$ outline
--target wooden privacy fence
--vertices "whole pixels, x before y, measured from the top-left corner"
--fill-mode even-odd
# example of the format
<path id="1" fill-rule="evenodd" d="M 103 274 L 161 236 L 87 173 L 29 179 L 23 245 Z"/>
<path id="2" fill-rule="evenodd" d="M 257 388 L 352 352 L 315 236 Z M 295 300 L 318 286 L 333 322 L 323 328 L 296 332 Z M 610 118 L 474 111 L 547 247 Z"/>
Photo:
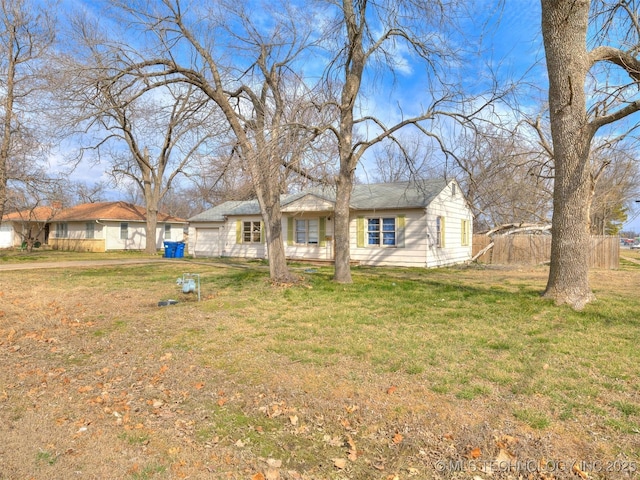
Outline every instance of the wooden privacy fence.
<path id="1" fill-rule="evenodd" d="M 521 264 L 536 265 L 550 261 L 551 235 L 516 234 L 514 235 L 495 235 L 491 238 L 485 235 L 473 235 L 473 257 L 493 241 L 493 247 L 476 260 L 481 263 L 494 264 Z M 615 269 L 619 267 L 619 238 L 615 236 L 599 236 L 593 235 L 591 239 L 589 251 L 590 268 L 603 269 Z"/>

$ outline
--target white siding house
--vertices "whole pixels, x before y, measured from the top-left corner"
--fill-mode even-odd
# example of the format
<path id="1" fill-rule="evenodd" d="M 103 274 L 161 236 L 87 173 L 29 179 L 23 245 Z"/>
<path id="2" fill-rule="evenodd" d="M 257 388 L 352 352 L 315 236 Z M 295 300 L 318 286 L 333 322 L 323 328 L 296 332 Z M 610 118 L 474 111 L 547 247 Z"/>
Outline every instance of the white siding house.
<path id="1" fill-rule="evenodd" d="M 139 206 L 120 201 L 84 204 L 62 210 L 51 221 L 49 244 L 54 248 L 66 250 L 88 251 L 143 250 L 146 245 L 146 210 Z M 186 220 L 159 213 L 155 236 L 156 249 L 162 249 L 164 241 L 170 241 L 179 242 L 184 240 L 184 229 L 187 224 Z"/>
<path id="2" fill-rule="evenodd" d="M 428 181 L 354 186 L 351 199 L 350 242 L 351 260 L 363 265 L 435 267 L 463 263 L 471 259 L 472 214 L 467 202 L 455 181 Z M 196 257 L 218 257 L 269 258 L 262 232 L 262 221 L 257 200 L 226 202 L 189 219 L 189 251 Z M 297 194 L 285 195 L 281 200 L 286 257 L 293 260 L 333 261 L 335 254 L 333 217 L 335 193 L 329 189 L 312 189 Z"/>

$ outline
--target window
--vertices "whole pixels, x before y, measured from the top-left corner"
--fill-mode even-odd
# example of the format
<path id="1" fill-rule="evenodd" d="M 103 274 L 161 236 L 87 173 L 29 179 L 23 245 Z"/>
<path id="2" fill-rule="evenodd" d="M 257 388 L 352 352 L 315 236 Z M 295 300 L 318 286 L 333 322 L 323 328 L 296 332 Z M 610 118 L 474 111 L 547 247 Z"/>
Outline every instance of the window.
<path id="1" fill-rule="evenodd" d="M 372 246 L 396 246 L 396 221 L 395 217 L 389 217 L 387 218 L 370 218 L 367 222 L 367 245 Z"/>
<path id="2" fill-rule="evenodd" d="M 436 219 L 436 246 L 442 248 L 445 246 L 445 218 L 439 215 Z"/>
<path id="3" fill-rule="evenodd" d="M 85 233 L 85 237 L 88 239 L 94 239 L 95 237 L 95 223 L 93 222 L 87 222 L 86 225 Z"/>
<path id="4" fill-rule="evenodd" d="M 242 225 L 242 243 L 261 243 L 261 221 L 245 221 Z"/>
<path id="5" fill-rule="evenodd" d="M 169 224 L 165 224 L 164 227 L 164 236 L 165 240 L 170 240 L 171 238 L 171 225 Z"/>
<path id="6" fill-rule="evenodd" d="M 319 219 L 313 219 L 305 220 L 295 219 L 295 244 L 308 244 L 317 245 L 319 242 Z"/>
<path id="7" fill-rule="evenodd" d="M 68 236 L 68 224 L 66 223 L 56 223 L 56 237 L 59 238 L 67 238 Z"/>
<path id="8" fill-rule="evenodd" d="M 461 220 L 461 245 L 464 246 L 469 246 L 470 242 L 470 224 L 469 220 Z"/>
<path id="9" fill-rule="evenodd" d="M 125 240 L 128 239 L 128 223 L 124 222 L 120 224 L 120 238 L 121 240 Z"/>

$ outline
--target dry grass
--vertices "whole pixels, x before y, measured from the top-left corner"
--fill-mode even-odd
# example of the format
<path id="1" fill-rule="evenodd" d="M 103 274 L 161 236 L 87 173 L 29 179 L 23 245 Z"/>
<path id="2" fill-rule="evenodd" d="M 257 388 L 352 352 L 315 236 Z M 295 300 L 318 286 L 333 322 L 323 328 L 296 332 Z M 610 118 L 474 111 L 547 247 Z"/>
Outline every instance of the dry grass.
<path id="1" fill-rule="evenodd" d="M 553 306 L 538 297 L 546 279 L 546 268 L 509 269 L 479 268 L 429 271 L 354 269 L 354 285 L 332 284 L 329 270 L 300 267 L 303 286 L 271 286 L 261 265 L 185 264 L 177 264 L 1 273 L 0 300 L 0 479 L 130 478 L 339 479 L 519 478 L 581 478 L 570 468 L 553 462 L 574 460 L 604 463 L 583 466 L 589 478 L 637 478 L 631 470 L 640 455 L 639 304 L 640 265 L 625 262 L 619 271 L 593 273 L 593 286 L 600 301 L 579 313 Z M 201 273 L 203 301 L 181 294 L 174 281 L 186 271 Z M 506 459 L 525 469 L 518 472 L 468 470 Z M 176 306 L 158 307 L 158 300 L 179 299 Z M 466 466 L 467 472 L 454 472 L 456 466 Z M 608 465 L 613 472 L 595 472 Z"/>

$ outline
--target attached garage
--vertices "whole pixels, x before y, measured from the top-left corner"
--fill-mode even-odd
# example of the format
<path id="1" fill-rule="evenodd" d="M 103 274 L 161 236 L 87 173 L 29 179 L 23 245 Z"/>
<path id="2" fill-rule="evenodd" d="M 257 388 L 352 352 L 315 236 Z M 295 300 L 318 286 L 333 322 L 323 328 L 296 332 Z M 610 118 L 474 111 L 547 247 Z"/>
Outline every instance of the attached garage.
<path id="1" fill-rule="evenodd" d="M 13 226 L 11 222 L 10 222 L 0 224 L 0 248 L 11 248 L 14 244 L 14 231 Z"/>
<path id="2" fill-rule="evenodd" d="M 194 257 L 216 257 L 220 256 L 220 228 L 203 228 L 199 227 L 195 229 L 195 238 L 193 248 Z"/>

